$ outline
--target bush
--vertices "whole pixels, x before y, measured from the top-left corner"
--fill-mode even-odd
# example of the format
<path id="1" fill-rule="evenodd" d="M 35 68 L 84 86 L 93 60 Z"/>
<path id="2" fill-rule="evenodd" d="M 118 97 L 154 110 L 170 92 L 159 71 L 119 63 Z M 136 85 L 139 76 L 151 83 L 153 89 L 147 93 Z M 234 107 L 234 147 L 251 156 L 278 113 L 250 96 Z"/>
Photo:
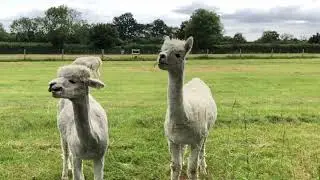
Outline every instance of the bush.
<path id="1" fill-rule="evenodd" d="M 274 53 L 301 53 L 304 48 L 304 53 L 320 53 L 320 44 L 299 43 L 291 44 L 286 44 L 258 43 L 246 43 L 242 44 L 228 44 L 216 45 L 212 46 L 209 50 L 210 53 L 219 54 L 230 54 L 239 53 L 240 48 L 243 53 L 269 53 L 273 50 Z M 50 43 L 34 43 L 12 42 L 0 42 L 0 54 L 22 54 L 24 49 L 27 49 L 27 54 L 57 54 L 61 53 L 61 49 L 57 49 L 53 47 Z M 124 49 L 126 54 L 131 54 L 131 49 L 140 49 L 141 54 L 158 54 L 162 44 L 141 44 L 131 43 L 126 45 L 121 46 L 117 46 L 109 49 L 105 49 L 105 54 L 120 54 L 122 49 Z M 100 54 L 101 50 L 88 45 L 74 44 L 66 44 L 63 51 L 67 54 Z M 192 50 L 192 53 L 196 54 L 201 53 L 206 53 L 208 50 Z"/>

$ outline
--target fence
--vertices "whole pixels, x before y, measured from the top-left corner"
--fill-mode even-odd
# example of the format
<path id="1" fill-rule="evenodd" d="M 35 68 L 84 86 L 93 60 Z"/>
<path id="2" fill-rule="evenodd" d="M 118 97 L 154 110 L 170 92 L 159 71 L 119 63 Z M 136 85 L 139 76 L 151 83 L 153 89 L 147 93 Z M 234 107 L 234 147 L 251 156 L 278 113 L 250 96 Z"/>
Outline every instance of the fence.
<path id="1" fill-rule="evenodd" d="M 229 44 L 213 45 L 209 48 L 203 49 L 199 49 L 195 46 L 192 51 L 195 54 L 236 54 L 269 53 L 320 53 L 320 44 L 299 43 L 293 44 L 274 44 L 246 43 L 244 44 Z M 0 54 L 23 54 L 26 48 L 27 54 L 60 54 L 62 49 L 53 48 L 51 44 L 47 43 L 26 43 L 4 42 L 0 42 Z M 160 44 L 137 44 L 133 43 L 122 46 L 118 46 L 104 50 L 104 54 L 131 54 L 132 49 L 140 49 L 140 54 L 155 54 L 159 53 L 161 46 Z M 64 48 L 64 54 L 100 54 L 102 49 L 97 49 L 87 45 L 73 44 L 66 44 Z"/>

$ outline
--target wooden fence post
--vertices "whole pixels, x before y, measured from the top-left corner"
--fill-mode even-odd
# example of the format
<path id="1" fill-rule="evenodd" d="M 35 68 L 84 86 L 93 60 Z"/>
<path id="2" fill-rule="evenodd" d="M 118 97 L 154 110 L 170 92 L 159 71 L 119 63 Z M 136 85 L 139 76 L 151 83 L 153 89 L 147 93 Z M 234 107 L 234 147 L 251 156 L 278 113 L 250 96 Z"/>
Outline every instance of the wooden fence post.
<path id="1" fill-rule="evenodd" d="M 64 60 L 64 49 L 61 50 L 62 60 Z"/>
<path id="2" fill-rule="evenodd" d="M 26 49 L 24 49 L 24 60 L 26 60 Z"/>
<path id="3" fill-rule="evenodd" d="M 101 58 L 103 61 L 104 57 L 104 49 L 101 49 Z"/>

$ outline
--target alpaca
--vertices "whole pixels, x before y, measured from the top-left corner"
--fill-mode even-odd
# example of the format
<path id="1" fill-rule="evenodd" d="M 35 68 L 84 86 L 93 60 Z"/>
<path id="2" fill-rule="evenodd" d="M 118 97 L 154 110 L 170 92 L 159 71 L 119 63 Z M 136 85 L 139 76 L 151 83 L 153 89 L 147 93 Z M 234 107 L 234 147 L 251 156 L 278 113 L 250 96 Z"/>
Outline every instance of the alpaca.
<path id="1" fill-rule="evenodd" d="M 108 142 L 108 126 L 106 113 L 99 103 L 89 94 L 89 87 L 98 88 L 104 87 L 104 84 L 99 80 L 90 78 L 90 71 L 87 67 L 79 65 L 69 65 L 59 68 L 57 78 L 52 80 L 49 84 L 49 90 L 54 98 L 61 98 L 58 107 L 58 126 L 60 133 L 63 156 L 63 162 L 62 179 L 64 180 L 68 179 L 68 168 L 70 171 L 72 163 L 73 180 L 84 180 L 84 176 L 82 170 L 82 160 L 94 160 L 94 180 L 103 180 L 104 156 L 107 150 Z"/>
<path id="2" fill-rule="evenodd" d="M 201 80 L 198 78 L 194 78 L 183 86 L 184 76 L 184 65 L 185 59 L 189 52 L 191 51 L 193 43 L 193 37 L 189 37 L 186 41 L 165 37 L 158 59 L 158 66 L 160 69 L 168 71 L 169 78 L 168 87 L 168 106 L 164 126 L 166 136 L 168 140 L 168 144 L 171 157 L 171 180 L 178 180 L 182 169 L 184 149 L 186 145 L 190 146 L 191 152 L 188 162 L 188 177 L 193 180 L 198 178 L 198 174 L 197 172 L 199 165 L 201 171 L 206 175 L 205 146 L 205 142 L 209 133 L 209 129 L 214 125 L 217 117 L 217 109 L 216 104 L 211 94 L 210 88 Z"/>
<path id="3" fill-rule="evenodd" d="M 89 57 L 79 57 L 75 59 L 72 63 L 72 64 L 79 65 L 83 65 L 87 67 L 91 70 L 92 76 L 92 77 L 97 78 L 101 77 L 100 76 L 100 72 L 99 69 L 102 65 L 102 61 L 101 58 L 92 56 L 87 56 Z"/>

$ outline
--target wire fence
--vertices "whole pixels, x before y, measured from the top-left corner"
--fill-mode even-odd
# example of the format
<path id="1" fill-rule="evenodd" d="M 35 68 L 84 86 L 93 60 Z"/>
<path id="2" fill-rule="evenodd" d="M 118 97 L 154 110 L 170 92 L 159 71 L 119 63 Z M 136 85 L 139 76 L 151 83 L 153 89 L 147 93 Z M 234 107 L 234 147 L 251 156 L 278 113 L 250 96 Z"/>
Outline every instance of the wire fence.
<path id="1" fill-rule="evenodd" d="M 101 57 L 101 59 L 105 61 L 122 60 L 126 61 L 131 60 L 151 61 L 155 60 L 158 54 L 154 52 L 152 53 L 141 53 L 146 51 L 138 49 L 133 49 L 129 52 L 126 53 L 122 51 L 118 53 L 105 53 L 105 50 L 103 49 L 89 53 L 83 54 L 75 54 L 66 52 L 64 49 L 61 49 L 60 52 L 49 54 L 41 54 L 29 52 L 27 49 L 23 49 L 23 53 L 13 54 L 0 54 L 0 61 L 26 61 L 31 60 L 35 61 L 48 60 L 46 61 L 54 60 L 58 61 L 59 60 L 63 61 L 66 60 L 73 60 L 78 57 L 87 56 L 96 56 Z M 276 52 L 272 49 L 269 53 L 243 53 L 241 48 L 233 53 L 223 54 L 215 54 L 211 51 L 207 50 L 206 52 L 194 54 L 190 54 L 188 58 L 191 59 L 261 59 L 278 58 L 282 59 L 289 58 L 320 58 L 320 54 L 314 53 L 305 53 L 304 49 L 302 49 L 296 53 L 286 53 Z"/>

